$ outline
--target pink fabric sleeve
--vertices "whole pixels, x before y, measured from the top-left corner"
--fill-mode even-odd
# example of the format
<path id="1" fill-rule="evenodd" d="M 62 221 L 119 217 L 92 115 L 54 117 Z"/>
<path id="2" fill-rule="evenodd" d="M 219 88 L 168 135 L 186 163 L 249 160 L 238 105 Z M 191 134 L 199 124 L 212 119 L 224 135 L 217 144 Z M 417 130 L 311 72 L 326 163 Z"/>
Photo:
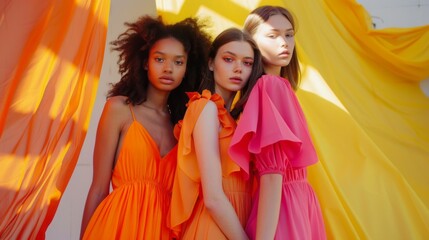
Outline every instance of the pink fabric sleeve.
<path id="1" fill-rule="evenodd" d="M 259 154 L 262 148 L 276 143 L 281 142 L 291 166 L 296 168 L 308 166 L 317 162 L 317 157 L 308 129 L 304 115 L 295 94 L 287 80 L 276 76 L 264 75 L 258 81 L 251 93 L 241 116 L 239 120 L 238 125 L 230 144 L 229 153 L 231 157 L 245 172 L 249 173 L 249 163 L 253 154 Z"/>
<path id="2" fill-rule="evenodd" d="M 255 155 L 255 167 L 257 171 L 258 175 L 261 175 L 273 173 L 278 173 L 283 175 L 286 171 L 287 166 L 289 162 L 284 146 L 282 146 L 282 141 L 262 148 L 260 153 Z"/>

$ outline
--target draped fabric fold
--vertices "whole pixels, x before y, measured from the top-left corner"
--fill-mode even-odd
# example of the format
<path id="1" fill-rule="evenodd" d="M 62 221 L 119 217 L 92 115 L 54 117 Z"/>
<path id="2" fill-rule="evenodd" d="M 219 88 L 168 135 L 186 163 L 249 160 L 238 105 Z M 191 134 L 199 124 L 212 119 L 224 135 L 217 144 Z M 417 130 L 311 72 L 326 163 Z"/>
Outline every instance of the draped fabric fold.
<path id="1" fill-rule="evenodd" d="M 410 28 L 396 28 L 377 30 L 373 30 L 372 20 L 364 8 L 360 4 L 353 0 L 325 0 L 321 6 L 327 8 L 326 15 L 329 24 L 340 36 L 345 43 L 349 45 L 355 53 L 360 55 L 366 61 L 370 61 L 374 64 L 382 63 L 383 67 L 396 75 L 403 80 L 414 81 L 419 81 L 425 79 L 429 74 L 429 50 L 428 46 L 429 32 L 429 25 L 425 26 Z M 296 11 L 297 15 L 301 20 L 302 16 L 308 15 L 310 11 L 303 12 L 302 8 Z M 284 1 L 293 8 L 301 6 Z M 308 25 L 304 27 L 308 30 Z"/>
<path id="2" fill-rule="evenodd" d="M 424 239 L 429 237 L 429 191 L 427 185 L 429 178 L 426 172 L 429 166 L 429 98 L 425 96 L 419 86 L 419 81 L 429 78 L 429 25 L 411 28 L 374 29 L 369 16 L 362 6 L 353 1 L 324 0 L 313 5 L 315 9 L 324 10 L 324 14 L 318 14 L 317 10 L 304 8 L 310 1 L 283 1 L 299 17 L 298 48 L 302 65 L 303 78 L 302 89 L 298 91 L 298 96 L 305 112 L 321 164 L 309 169 L 309 177 L 320 199 L 330 239 Z"/>
<path id="3" fill-rule="evenodd" d="M 370 17 L 363 7 L 353 0 L 287 0 L 233 1 L 185 0 L 180 3 L 170 0 L 157 0 L 158 11 L 169 22 L 201 14 L 208 15 L 220 30 L 234 25 L 241 28 L 247 14 L 255 7 L 266 4 L 281 5 L 291 9 L 298 18 L 297 48 L 302 67 L 303 81 L 297 93 L 307 119 L 320 162 L 309 168 L 309 178 L 320 200 L 329 239 L 429 239 L 429 176 L 426 172 L 429 167 L 429 99 L 420 89 L 419 82 L 429 78 L 429 25 L 410 28 L 373 29 Z M 6 0 L 0 2 L 0 108 L 0 239 L 29 239 L 42 238 L 55 213 L 62 195 L 76 164 L 89 122 L 103 58 L 110 1 Z"/>
<path id="4" fill-rule="evenodd" d="M 207 0 L 192 1 L 192 7 L 185 7 L 188 1 L 183 1 L 183 6 L 170 0 L 158 0 L 158 12 L 171 22 L 187 16 L 199 16 L 210 17 L 216 28 L 223 29 L 232 26 L 241 27 L 247 14 L 255 7 L 268 4 L 284 6 L 292 11 L 298 20 L 297 49 L 302 68 L 302 84 L 297 94 L 307 119 L 311 134 L 320 160 L 319 164 L 309 167 L 309 178 L 319 198 L 324 216 L 329 239 L 429 239 L 429 176 L 427 172 L 429 165 L 429 97 L 424 95 L 419 85 L 420 81 L 429 78 L 429 25 L 405 28 L 373 29 L 371 18 L 362 6 L 353 0 L 278 0 L 246 1 L 218 1 L 215 6 Z"/>
<path id="5" fill-rule="evenodd" d="M 47 228 L 54 216 L 60 200 L 75 167 L 87 130 L 103 61 L 110 1 L 30 0 L 7 0 L 0 3 L 0 76 L 0 195 L 1 202 L 0 211 L 0 239 L 43 239 Z"/>

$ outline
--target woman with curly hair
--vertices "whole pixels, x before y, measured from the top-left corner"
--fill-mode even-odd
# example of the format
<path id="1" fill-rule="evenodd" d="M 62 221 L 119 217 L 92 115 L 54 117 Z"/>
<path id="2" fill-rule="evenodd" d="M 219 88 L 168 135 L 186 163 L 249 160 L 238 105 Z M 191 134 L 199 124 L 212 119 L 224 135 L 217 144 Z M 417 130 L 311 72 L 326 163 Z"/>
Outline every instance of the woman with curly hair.
<path id="1" fill-rule="evenodd" d="M 93 180 L 87 196 L 81 227 L 81 237 L 87 239 L 172 239 L 171 231 L 167 227 L 166 217 L 170 206 L 172 183 L 176 167 L 177 151 L 177 142 L 173 134 L 173 125 L 185 115 L 187 97 L 185 92 L 196 90 L 200 84 L 202 74 L 207 67 L 207 58 L 210 41 L 209 35 L 203 30 L 205 26 L 192 17 L 174 24 L 165 24 L 160 17 L 156 18 L 145 16 L 132 23 L 125 23 L 128 29 L 112 42 L 113 49 L 119 52 L 119 71 L 122 78 L 110 89 L 98 126 L 93 157 Z M 114 190 L 109 193 L 110 182 Z"/>

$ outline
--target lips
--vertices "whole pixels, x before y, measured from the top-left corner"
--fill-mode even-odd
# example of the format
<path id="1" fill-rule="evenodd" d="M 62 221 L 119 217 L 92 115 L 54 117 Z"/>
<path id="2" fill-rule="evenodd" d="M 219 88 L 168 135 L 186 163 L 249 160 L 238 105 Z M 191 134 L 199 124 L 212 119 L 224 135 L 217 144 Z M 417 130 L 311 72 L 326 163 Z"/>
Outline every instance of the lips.
<path id="1" fill-rule="evenodd" d="M 290 55 L 289 51 L 283 51 L 278 55 L 281 56 L 289 56 Z"/>
<path id="2" fill-rule="evenodd" d="M 170 76 L 162 76 L 159 78 L 161 83 L 166 84 L 170 84 L 174 82 L 174 79 Z"/>
<path id="3" fill-rule="evenodd" d="M 171 80 L 172 82 L 173 78 L 170 76 L 161 76 L 160 79 Z"/>
<path id="4" fill-rule="evenodd" d="M 237 83 L 241 82 L 242 82 L 242 81 L 241 77 L 232 77 L 229 79 L 233 82 L 239 82 Z"/>

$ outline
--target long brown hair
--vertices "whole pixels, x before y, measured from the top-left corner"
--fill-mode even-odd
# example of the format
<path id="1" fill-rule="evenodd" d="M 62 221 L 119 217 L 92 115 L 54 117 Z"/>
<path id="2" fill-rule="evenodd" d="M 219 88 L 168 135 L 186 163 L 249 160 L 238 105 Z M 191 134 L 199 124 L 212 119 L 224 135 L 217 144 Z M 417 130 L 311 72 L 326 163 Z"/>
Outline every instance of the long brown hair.
<path id="1" fill-rule="evenodd" d="M 248 80 L 246 84 L 240 91 L 240 95 L 233 109 L 230 113 L 233 118 L 237 119 L 243 109 L 243 107 L 247 100 L 253 87 L 263 72 L 262 56 L 256 44 L 252 38 L 249 34 L 239 29 L 235 28 L 229 28 L 220 33 L 215 39 L 212 44 L 209 53 L 209 60 L 214 60 L 218 52 L 219 48 L 226 44 L 230 42 L 236 41 L 245 42 L 249 43 L 254 53 L 254 58 L 251 73 Z M 212 71 L 207 70 L 205 75 L 201 83 L 200 91 L 207 89 L 214 93 L 215 87 L 215 82 L 214 77 Z"/>
<path id="2" fill-rule="evenodd" d="M 283 15 L 291 24 L 296 33 L 296 21 L 295 21 L 292 13 L 283 7 L 266 5 L 267 6 L 261 6 L 253 10 L 246 19 L 244 25 L 244 31 L 246 31 L 252 36 L 255 34 L 259 25 L 267 21 L 271 16 L 276 15 Z M 294 48 L 292 56 L 290 63 L 286 66 L 281 67 L 280 76 L 287 79 L 295 91 L 298 87 L 300 79 L 300 68 L 296 48 Z"/>

